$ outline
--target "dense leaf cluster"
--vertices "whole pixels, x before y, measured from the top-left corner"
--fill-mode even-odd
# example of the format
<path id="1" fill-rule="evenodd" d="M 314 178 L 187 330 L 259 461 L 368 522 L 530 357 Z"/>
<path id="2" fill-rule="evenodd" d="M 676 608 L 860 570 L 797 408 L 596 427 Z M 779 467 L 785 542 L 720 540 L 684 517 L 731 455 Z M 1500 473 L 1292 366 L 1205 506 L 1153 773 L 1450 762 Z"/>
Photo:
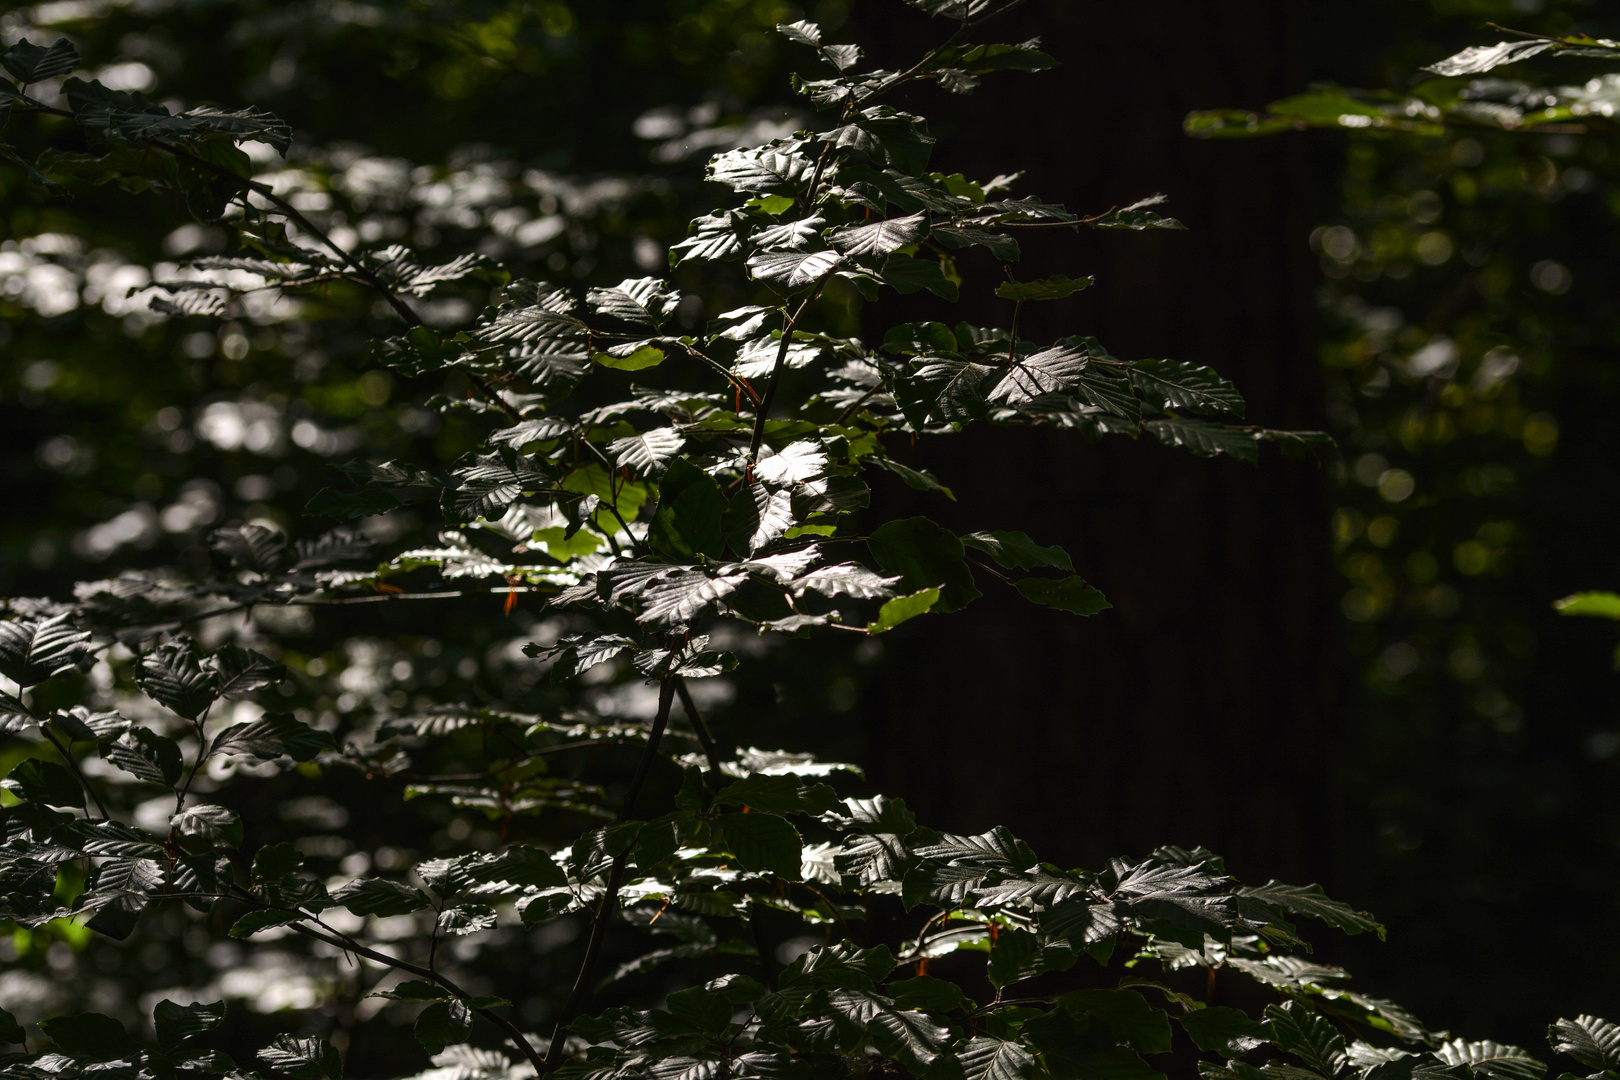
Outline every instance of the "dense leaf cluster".
<path id="1" fill-rule="evenodd" d="M 1254 462 L 1260 441 L 1299 451 L 1324 437 L 1242 424 L 1243 399 L 1214 371 L 1170 360 L 1120 361 L 1090 336 L 1032 343 L 1017 332 L 1022 304 L 1066 298 L 1091 283 L 1086 277 L 1015 278 L 1021 239 L 1039 230 L 1180 228 L 1144 202 L 1087 216 L 1010 192 L 1016 177 L 980 182 L 930 171 L 927 122 L 881 101 L 893 88 L 922 79 L 964 93 L 985 73 L 1050 67 L 1038 44 L 976 44 L 979 27 L 1013 2 L 910 0 L 956 25 L 946 43 L 903 72 L 862 70 L 860 52 L 804 21 L 778 28 L 828 69 L 795 85 L 828 119 L 822 127 L 714 157 L 707 175 L 732 194 L 671 250 L 672 269 L 731 263 L 757 301 L 698 321 L 679 282 L 647 277 L 577 293 L 468 255 L 434 266 L 405 246 L 341 247 L 253 171 L 242 141 L 286 149 L 287 128 L 260 111 L 171 110 L 139 94 L 67 78 L 58 109 L 28 91 L 75 70 L 74 48 L 19 43 L 4 54 L 6 107 L 68 120 L 86 148 L 25 163 L 46 184 L 93 181 L 180 194 L 198 217 L 234 228 L 240 250 L 194 262 L 190 279 L 160 284 L 169 312 L 210 317 L 252 292 L 308 290 L 343 281 L 374 292 L 407 326 L 373 351 L 402 376 L 454 374 L 467 390 L 433 403 L 481 422 L 487 439 L 443 475 L 394 462 L 354 461 L 309 511 L 347 524 L 413 503 L 444 517 L 437 544 L 386 553 L 346 525 L 298 542 L 256 523 L 211 532 L 212 569 L 147 571 L 81 584 L 72 600 L 11 598 L 0 621 L 0 728 L 39 742 L 4 778 L 1 914 L 26 929 L 73 919 L 112 939 L 132 938 L 153 908 L 178 901 L 215 917 L 241 942 L 295 934 L 399 974 L 373 996 L 420 1007 L 414 1031 L 442 1077 L 804 1077 L 906 1072 L 930 1080 L 1150 1080 L 1168 1070 L 1227 1080 L 1537 1079 L 1545 1066 L 1515 1048 L 1448 1039 L 1390 1003 L 1347 988 L 1343 971 L 1302 959 L 1301 917 L 1354 934 L 1383 928 L 1313 886 L 1239 884 L 1210 851 L 1167 848 L 1091 871 L 1049 865 L 1003 828 L 965 837 L 927 829 L 898 800 L 849 793 L 856 767 L 715 742 L 688 686 L 737 664 L 713 639 L 738 625 L 795 636 L 821 627 L 874 636 L 927 612 L 957 612 L 999 580 L 1035 602 L 1084 616 L 1108 606 L 1064 551 L 1001 528 L 958 535 L 921 516 L 869 525 L 867 476 L 875 469 L 948 496 L 943 483 L 893 457 L 892 446 L 982 422 L 1137 436 Z M 566 631 L 523 652 L 562 687 L 624 662 L 658 697 L 650 723 L 620 722 L 575 708 L 547 715 L 452 701 L 343 737 L 267 706 L 286 669 L 221 630 L 239 612 L 443 597 L 465 590 L 539 594 L 567 619 Z M 239 772 L 343 771 L 498 822 L 501 842 L 374 873 L 322 877 L 297 845 L 257 843 L 220 793 Z M 0 1011 L 0 1038 L 26 1047 L 0 1059 L 12 1077 L 255 1076 L 206 1042 L 225 1007 L 160 1001 L 147 1040 L 97 1012 L 45 1018 L 38 1041 Z M 469 988 L 445 970 L 448 941 L 578 918 L 587 933 L 572 992 L 541 1035 L 514 1020 L 509 1000 Z M 924 291 L 955 301 L 979 253 L 1001 264 L 996 294 L 1012 304 L 1007 328 L 916 321 L 889 327 L 877 347 L 827 329 L 818 301 Z M 593 1011 L 604 938 L 627 923 L 661 939 L 605 979 L 682 967 L 660 1008 Z M 283 1032 L 256 1052 L 269 1074 L 341 1080 L 342 1054 L 323 1038 Z M 458 329 L 429 325 L 410 301 L 470 280 L 498 286 L 484 312 Z M 1598 1070 L 1620 1070 L 1613 1026 L 1585 1017 L 1555 1027 L 1555 1048 Z M 70 700 L 79 674 L 104 667 L 130 689 L 128 715 Z M 622 749 L 635 755 L 627 782 L 587 783 L 549 763 Z M 478 743 L 476 771 L 420 771 L 428 746 Z M 1268 998 L 1257 1015 L 1207 1000 L 1219 972 Z M 589 825 L 554 848 L 526 842 L 530 822 L 567 813 Z M 803 944 L 782 967 L 778 939 L 787 924 Z"/>

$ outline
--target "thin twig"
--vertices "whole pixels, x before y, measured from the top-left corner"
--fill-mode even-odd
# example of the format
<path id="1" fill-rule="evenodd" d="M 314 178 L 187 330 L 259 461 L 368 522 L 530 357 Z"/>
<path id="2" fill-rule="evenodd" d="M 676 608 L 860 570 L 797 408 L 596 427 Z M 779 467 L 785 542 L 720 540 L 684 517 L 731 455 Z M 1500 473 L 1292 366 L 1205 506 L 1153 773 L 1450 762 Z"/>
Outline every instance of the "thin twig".
<path id="1" fill-rule="evenodd" d="M 781 342 L 766 389 L 758 406 L 755 423 L 750 444 L 749 457 L 751 461 L 756 459 L 763 439 L 764 431 L 769 412 L 786 360 L 796 324 L 812 301 L 818 298 L 832 271 L 817 280 L 814 288 L 804 299 L 792 315 L 787 315 L 784 308 L 784 323 Z"/>
<path id="2" fill-rule="evenodd" d="M 628 865 L 629 847 L 614 857 L 605 892 L 593 921 L 583 960 L 568 1000 L 559 1016 L 540 1074 L 553 1070 L 561 1063 L 569 1027 L 583 1009 L 590 994 L 598 953 L 609 922 L 617 905 L 619 891 Z M 629 820 L 634 804 L 657 753 L 658 744 L 667 725 L 676 687 L 676 678 L 667 674 L 661 681 L 659 707 L 649 735 L 647 748 L 628 791 L 618 821 Z M 670 665 L 677 654 L 672 647 Z"/>
<path id="3" fill-rule="evenodd" d="M 721 753 L 718 746 L 697 708 L 683 676 L 674 676 L 673 681 L 687 718 L 704 750 L 710 766 L 710 785 L 717 793 L 723 776 Z"/>

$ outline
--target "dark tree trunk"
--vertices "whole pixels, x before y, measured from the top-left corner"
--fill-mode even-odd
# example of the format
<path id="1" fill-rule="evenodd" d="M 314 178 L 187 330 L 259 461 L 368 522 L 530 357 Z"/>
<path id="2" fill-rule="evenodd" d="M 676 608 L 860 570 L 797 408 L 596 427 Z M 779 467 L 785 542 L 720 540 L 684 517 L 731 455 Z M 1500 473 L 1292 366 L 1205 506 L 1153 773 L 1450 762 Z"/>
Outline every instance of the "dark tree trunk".
<path id="1" fill-rule="evenodd" d="M 1161 843 L 1208 844 L 1246 877 L 1320 878 L 1329 871 L 1327 773 L 1335 587 L 1329 552 L 1327 467 L 1264 451 L 1259 469 L 1115 437 L 1095 447 L 1070 434 L 975 428 L 958 437 L 922 441 L 915 456 L 957 489 L 959 504 L 897 488 L 880 493 L 886 514 L 926 513 L 961 531 L 1003 525 L 1068 548 L 1080 573 L 1107 593 L 1115 609 L 1087 620 L 1029 605 L 1000 583 L 982 582 L 987 598 L 954 617 L 922 621 L 897 641 L 887 680 L 870 703 L 877 785 L 905 796 L 927 821 L 969 831 L 1005 821 L 1052 860 L 1093 863 L 1112 852 L 1142 853 Z M 973 98 L 927 103 L 941 141 L 935 167 L 984 179 L 1011 166 L 1028 171 L 1016 190 L 1091 213 L 1161 190 L 1190 232 L 1046 234 L 1028 237 L 1018 276 L 1096 274 L 1098 285 L 1074 300 L 1025 307 L 1023 330 L 1036 340 L 1093 332 L 1120 358 L 1168 357 L 1212 365 L 1239 385 L 1256 424 L 1321 429 L 1322 404 L 1312 323 L 1315 265 L 1306 240 L 1328 179 L 1310 157 L 1319 144 L 1290 139 L 1217 143 L 1186 138 L 1180 123 L 1190 109 L 1265 103 L 1301 88 L 1291 46 L 1297 5 L 1268 0 L 1240 4 L 1143 0 L 1123 5 L 1043 0 L 982 34 L 997 41 L 1039 35 L 1064 66 L 1051 73 L 991 77 Z M 923 44 L 916 19 L 873 28 L 897 61 Z M 993 299 L 969 303 L 968 319 L 1006 326 L 1011 305 Z M 915 317 L 961 317 L 919 302 Z M 988 261 L 972 266 L 983 294 Z"/>

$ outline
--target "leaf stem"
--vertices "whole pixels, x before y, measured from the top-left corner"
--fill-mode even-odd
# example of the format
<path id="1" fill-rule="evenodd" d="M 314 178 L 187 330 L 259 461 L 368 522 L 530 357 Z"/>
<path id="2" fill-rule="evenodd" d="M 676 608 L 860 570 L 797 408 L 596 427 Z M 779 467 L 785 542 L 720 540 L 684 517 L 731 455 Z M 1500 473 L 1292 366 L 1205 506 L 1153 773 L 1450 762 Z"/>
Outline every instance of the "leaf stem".
<path id="1" fill-rule="evenodd" d="M 723 777 L 721 752 L 706 723 L 702 718 L 694 702 L 683 676 L 672 676 L 679 697 L 687 718 L 704 750 L 709 762 L 710 785 L 717 794 Z"/>

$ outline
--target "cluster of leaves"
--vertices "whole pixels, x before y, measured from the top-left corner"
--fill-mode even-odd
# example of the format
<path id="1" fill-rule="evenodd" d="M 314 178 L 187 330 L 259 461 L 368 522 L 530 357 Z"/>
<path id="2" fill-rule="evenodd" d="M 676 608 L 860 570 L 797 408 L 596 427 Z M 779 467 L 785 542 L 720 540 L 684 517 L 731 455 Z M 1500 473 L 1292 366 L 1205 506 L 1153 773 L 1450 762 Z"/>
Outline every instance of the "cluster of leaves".
<path id="1" fill-rule="evenodd" d="M 1382 928 L 1314 887 L 1240 885 L 1210 851 L 1167 848 L 1093 872 L 1047 865 L 1004 829 L 960 837 L 921 827 L 899 801 L 839 792 L 856 769 L 783 752 L 723 750 L 705 725 L 689 686 L 737 662 L 709 644 L 737 624 L 794 636 L 820 627 L 877 635 L 926 612 L 956 612 L 999 579 L 1033 601 L 1086 616 L 1107 606 L 1063 552 L 1006 529 L 956 535 L 923 516 L 866 526 L 868 469 L 949 496 L 939 479 L 904 465 L 889 448 L 977 421 L 1131 435 L 1254 461 L 1264 440 L 1297 451 L 1323 438 L 1207 418 L 1244 415 L 1237 391 L 1214 371 L 1168 360 L 1120 361 L 1089 337 L 1030 343 L 1016 329 L 1023 303 L 1060 300 L 1090 283 L 1081 276 L 1019 282 L 1009 269 L 1028 230 L 1179 228 L 1145 202 L 1089 216 L 927 167 L 933 141 L 922 118 L 879 102 L 893 88 L 925 79 L 962 93 L 985 73 L 1050 66 L 1037 44 L 975 45 L 969 35 L 1018 0 L 911 0 L 957 25 L 947 43 L 904 72 L 862 70 L 858 47 L 831 44 L 807 21 L 779 28 L 832 70 L 797 84 L 831 125 L 714 158 L 708 175 L 734 194 L 672 250 L 671 264 L 736 263 L 758 302 L 713 315 L 699 332 L 676 283 L 647 277 L 575 294 L 467 257 L 430 267 L 400 246 L 349 252 L 252 173 L 240 141 L 285 145 L 285 128 L 260 112 L 170 111 L 142 96 L 68 79 L 63 111 L 28 95 L 26 84 L 72 71 L 72 47 L 19 44 L 6 54 L 11 107 L 71 119 L 90 153 L 50 159 L 51 175 L 181 191 L 195 214 L 234 226 L 243 250 L 193 267 L 202 277 L 168 286 L 174 309 L 206 316 L 253 274 L 270 290 L 311 289 L 341 280 L 377 293 L 408 326 L 374 351 L 401 374 L 453 373 L 467 392 L 434 403 L 484 423 L 488 440 L 444 475 L 392 462 L 353 462 L 310 512 L 350 522 L 413 503 L 443 514 L 440 542 L 375 560 L 369 543 L 344 527 L 296 544 L 254 523 L 213 532 L 214 573 L 139 572 L 81 585 L 74 600 L 10 599 L 0 622 L 1 725 L 42 742 L 5 777 L 0 914 L 27 928 L 75 918 L 110 938 L 130 938 L 151 909 L 176 900 L 217 917 L 239 941 L 293 933 L 409 977 L 375 993 L 420 1008 L 416 1039 L 459 1077 L 497 1077 L 523 1067 L 584 1077 L 863 1074 L 875 1068 L 944 1080 L 1068 1080 L 1100 1071 L 1145 1080 L 1161 1074 L 1142 1057 L 1194 1049 L 1205 1077 L 1356 1080 L 1431 1074 L 1534 1080 L 1543 1067 L 1515 1048 L 1447 1040 L 1389 1003 L 1345 988 L 1343 971 L 1301 960 L 1300 916 L 1355 934 Z M 463 590 L 540 593 L 575 631 L 525 650 L 560 685 L 624 655 L 658 695 L 650 724 L 449 704 L 342 742 L 295 715 L 263 710 L 222 724 L 223 702 L 266 696 L 286 674 L 273 658 L 218 637 L 238 611 L 451 596 Z M 297 846 L 256 843 L 218 793 L 236 763 L 395 780 L 501 823 L 501 843 L 338 882 L 314 874 Z M 157 1050 L 94 1012 L 45 1019 L 39 1043 L 0 1061 L 14 1077 L 254 1074 L 193 1041 L 223 1022 L 223 1006 L 162 1002 L 152 1016 Z M 573 991 L 538 1039 L 497 995 L 476 993 L 446 971 L 439 941 L 577 918 L 589 927 Z M 820 298 L 926 291 L 954 301 L 975 247 L 1003 265 L 996 293 L 1012 305 L 1007 329 L 921 321 L 890 327 L 877 349 L 818 323 Z M 624 921 L 677 941 L 641 952 L 609 981 L 686 963 L 665 1008 L 589 1015 L 605 937 Z M 479 274 L 502 283 L 483 315 L 457 332 L 427 326 L 410 300 Z M 257 1053 L 271 1074 L 340 1080 L 342 1057 L 328 1041 L 284 1034 Z M 551 773 L 548 760 L 620 748 L 640 759 L 618 791 Z M 78 673 L 105 665 L 143 695 L 129 716 L 70 703 Z M 481 772 L 418 775 L 423 747 L 472 731 L 485 747 Z M 138 784 L 169 812 L 164 827 L 110 813 L 100 792 L 112 782 Z M 1613 1070 L 1611 1028 L 1583 1017 L 1558 1046 L 1583 1062 Z M 1216 973 L 1233 973 L 1275 997 L 1257 1017 L 1206 1000 Z M 510 838 L 541 815 L 581 815 L 591 826 L 554 850 Z M 387 945 L 370 921 L 422 917 L 423 934 Z M 778 948 L 813 932 L 823 939 L 779 969 Z M 27 1034 L 6 1013 L 0 1038 Z M 689 731 L 670 731 L 677 700 Z"/>
<path id="2" fill-rule="evenodd" d="M 1469 78 L 1543 54 L 1612 61 L 1620 58 L 1620 43 L 1583 35 L 1560 37 L 1525 35 L 1522 39 L 1468 48 L 1423 70 L 1440 78 L 1423 82 L 1407 94 L 1359 90 L 1327 85 L 1269 104 L 1261 113 L 1226 108 L 1190 113 L 1185 126 L 1190 135 L 1218 138 L 1255 136 L 1313 128 L 1363 130 L 1438 135 L 1450 128 L 1479 130 L 1578 131 L 1583 123 L 1611 118 L 1620 99 L 1620 79 L 1607 75 L 1577 85 L 1545 86 L 1499 77 Z"/>

